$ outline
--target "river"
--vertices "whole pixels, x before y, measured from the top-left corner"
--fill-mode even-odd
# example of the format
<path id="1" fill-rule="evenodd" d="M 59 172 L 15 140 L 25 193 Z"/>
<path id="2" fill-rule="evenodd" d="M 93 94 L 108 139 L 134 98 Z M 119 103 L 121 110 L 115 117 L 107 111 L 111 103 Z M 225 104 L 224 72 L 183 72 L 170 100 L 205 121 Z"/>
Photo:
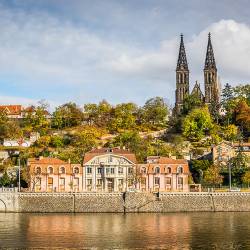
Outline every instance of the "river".
<path id="1" fill-rule="evenodd" d="M 250 249 L 250 213 L 244 212 L 204 213 L 179 213 L 157 214 L 57 214 L 0 213 L 0 248 L 38 248 L 42 249 L 55 248 L 108 249 Z"/>

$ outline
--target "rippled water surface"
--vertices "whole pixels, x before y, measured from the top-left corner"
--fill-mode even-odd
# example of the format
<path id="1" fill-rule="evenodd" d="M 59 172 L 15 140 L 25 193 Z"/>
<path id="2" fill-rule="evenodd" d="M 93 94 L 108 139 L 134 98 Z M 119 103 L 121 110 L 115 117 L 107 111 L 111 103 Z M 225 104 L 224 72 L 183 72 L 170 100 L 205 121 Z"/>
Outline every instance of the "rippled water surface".
<path id="1" fill-rule="evenodd" d="M 12 213 L 4 214 L 3 212 L 0 216 L 0 247 L 13 248 L 56 248 L 107 249 L 250 249 L 250 213 L 180 213 L 158 214 L 49 214 L 16 214 Z"/>

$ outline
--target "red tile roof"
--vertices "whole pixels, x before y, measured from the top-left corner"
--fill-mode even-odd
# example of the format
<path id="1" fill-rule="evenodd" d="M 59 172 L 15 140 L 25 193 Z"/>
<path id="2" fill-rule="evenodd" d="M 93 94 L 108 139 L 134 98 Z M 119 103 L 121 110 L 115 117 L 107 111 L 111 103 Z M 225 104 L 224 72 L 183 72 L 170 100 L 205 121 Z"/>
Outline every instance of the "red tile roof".
<path id="1" fill-rule="evenodd" d="M 147 157 L 147 159 L 148 164 L 149 163 L 164 164 L 186 164 L 189 162 L 185 159 L 174 159 L 166 157 L 158 156 L 151 156 Z M 154 162 L 151 162 L 152 161 Z"/>
<path id="2" fill-rule="evenodd" d="M 21 105 L 0 105 L 0 112 L 6 112 L 7 115 L 21 115 L 22 107 Z"/>

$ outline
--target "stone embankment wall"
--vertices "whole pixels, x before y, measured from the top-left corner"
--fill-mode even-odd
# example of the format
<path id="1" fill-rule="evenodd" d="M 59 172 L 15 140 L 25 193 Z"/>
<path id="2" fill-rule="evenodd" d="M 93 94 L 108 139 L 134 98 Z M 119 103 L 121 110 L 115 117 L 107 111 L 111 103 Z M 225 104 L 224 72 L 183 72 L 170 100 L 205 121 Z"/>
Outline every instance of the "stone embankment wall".
<path id="1" fill-rule="evenodd" d="M 158 198 L 155 194 L 147 193 L 128 193 L 124 194 L 118 193 L 51 193 L 0 193 L 0 212 L 83 212 L 129 212 L 180 212 L 211 211 L 250 211 L 250 193 L 161 193 Z"/>

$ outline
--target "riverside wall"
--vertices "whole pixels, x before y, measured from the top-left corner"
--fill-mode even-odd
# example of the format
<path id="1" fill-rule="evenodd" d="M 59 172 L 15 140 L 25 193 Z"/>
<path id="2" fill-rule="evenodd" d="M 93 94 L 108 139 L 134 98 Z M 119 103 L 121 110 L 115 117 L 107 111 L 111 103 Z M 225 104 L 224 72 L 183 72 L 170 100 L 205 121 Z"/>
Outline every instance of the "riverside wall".
<path id="1" fill-rule="evenodd" d="M 219 211 L 223 211 L 227 212 L 234 211 L 250 211 L 250 193 L 194 193 L 160 193 L 158 197 L 155 194 L 149 193 L 78 193 L 14 193 L 2 192 L 0 195 L 0 212 L 42 212 L 51 213 L 56 212 L 71 213 L 90 212 L 95 213 L 108 212 L 119 213 L 150 212 L 154 213 L 157 212 L 161 213 L 168 212 L 187 212 L 210 211 L 214 212 Z"/>

